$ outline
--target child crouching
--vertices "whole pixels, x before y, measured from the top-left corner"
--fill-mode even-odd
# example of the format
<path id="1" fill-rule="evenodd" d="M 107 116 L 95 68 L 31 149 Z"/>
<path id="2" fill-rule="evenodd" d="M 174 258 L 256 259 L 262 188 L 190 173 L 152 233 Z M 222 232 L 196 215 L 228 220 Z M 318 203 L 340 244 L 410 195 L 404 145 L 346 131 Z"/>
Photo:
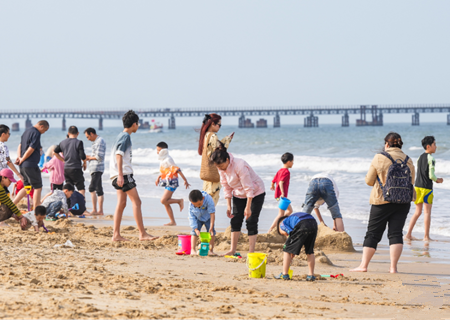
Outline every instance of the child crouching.
<path id="1" fill-rule="evenodd" d="M 307 256 L 307 260 L 309 271 L 306 281 L 313 281 L 316 279 L 314 276 L 315 258 L 314 253 L 314 246 L 318 228 L 316 220 L 309 213 L 299 212 L 290 215 L 289 217 L 284 216 L 278 219 L 277 228 L 279 234 L 288 237 L 283 249 L 284 253 L 283 260 L 283 271 L 279 277 L 285 280 L 290 280 L 289 273 L 289 269 L 292 261 L 295 255 L 299 255 L 303 245 L 305 248 L 305 252 Z"/>
<path id="2" fill-rule="evenodd" d="M 215 206 L 214 201 L 210 195 L 204 191 L 194 190 L 190 192 L 189 197 L 190 202 L 189 219 L 190 225 L 192 229 L 191 234 L 191 255 L 197 254 L 196 247 L 198 238 L 200 235 L 200 231 L 203 225 L 205 226 L 207 232 L 211 233 L 210 248 L 209 255 L 216 255 L 213 250 L 214 246 L 215 236 L 216 232 L 214 228 L 215 220 Z"/>
<path id="3" fill-rule="evenodd" d="M 22 230 L 27 230 L 33 227 L 36 232 L 39 232 L 39 228 L 44 226 L 44 220 L 46 216 L 46 209 L 44 206 L 40 205 L 36 207 L 34 211 L 31 211 L 23 215 L 27 220 L 27 225 L 24 227 L 22 227 Z"/>

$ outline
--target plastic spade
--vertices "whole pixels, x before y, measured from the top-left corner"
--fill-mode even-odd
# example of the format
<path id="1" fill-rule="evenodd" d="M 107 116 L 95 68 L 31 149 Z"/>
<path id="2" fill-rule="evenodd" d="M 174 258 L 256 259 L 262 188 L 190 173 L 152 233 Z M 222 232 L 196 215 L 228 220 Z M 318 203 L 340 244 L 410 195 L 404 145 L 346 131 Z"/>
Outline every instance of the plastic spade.
<path id="1" fill-rule="evenodd" d="M 72 210 L 79 210 L 79 205 L 77 202 L 73 207 L 69 209 L 69 211 Z"/>
<path id="2" fill-rule="evenodd" d="M 26 190 L 27 196 L 28 211 L 30 211 L 30 196 L 31 188 L 33 187 L 29 186 L 24 186 L 25 190 Z"/>

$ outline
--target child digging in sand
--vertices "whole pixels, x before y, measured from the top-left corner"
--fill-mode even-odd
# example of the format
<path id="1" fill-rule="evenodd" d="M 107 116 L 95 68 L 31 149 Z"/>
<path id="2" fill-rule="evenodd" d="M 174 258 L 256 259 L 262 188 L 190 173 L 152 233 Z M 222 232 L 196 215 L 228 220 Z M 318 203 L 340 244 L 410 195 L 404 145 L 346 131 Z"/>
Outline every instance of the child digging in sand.
<path id="1" fill-rule="evenodd" d="M 27 230 L 33 227 L 36 232 L 39 232 L 39 228 L 44 226 L 44 221 L 46 214 L 47 211 L 45 207 L 41 205 L 40 205 L 36 207 L 34 211 L 31 211 L 23 215 L 27 220 L 27 224 L 25 227 L 21 227 L 22 230 Z"/>
<path id="2" fill-rule="evenodd" d="M 289 217 L 283 216 L 278 219 L 277 228 L 279 234 L 288 237 L 283 249 L 284 253 L 283 260 L 283 271 L 280 275 L 280 278 L 284 280 L 290 280 L 289 269 L 292 261 L 295 255 L 299 255 L 303 245 L 305 248 L 305 252 L 307 256 L 307 260 L 309 271 L 306 281 L 315 281 L 314 271 L 315 263 L 314 246 L 318 228 L 315 219 L 309 213 L 299 212 L 290 215 Z"/>
<path id="3" fill-rule="evenodd" d="M 287 153 L 283 154 L 281 158 L 283 165 L 281 169 L 277 173 L 272 181 L 271 190 L 275 190 L 275 198 L 278 202 L 282 198 L 288 198 L 288 192 L 290 180 L 290 174 L 289 169 L 292 168 L 294 162 L 294 158 L 293 154 L 287 152 Z M 292 207 L 289 203 L 287 210 L 278 209 L 280 210 L 277 216 L 274 220 L 269 230 L 270 233 L 275 228 L 280 217 L 285 216 L 289 216 L 293 211 Z"/>
<path id="4" fill-rule="evenodd" d="M 46 208 L 47 214 L 46 220 L 53 221 L 58 220 L 58 215 L 61 210 L 68 216 L 69 212 L 68 204 L 67 200 L 71 197 L 74 191 L 74 186 L 68 183 L 67 182 L 64 186 L 62 191 L 58 189 L 54 190 L 48 194 L 43 198 L 42 205 Z"/>
<path id="5" fill-rule="evenodd" d="M 165 188 L 164 194 L 161 199 L 161 202 L 165 207 L 170 220 L 170 222 L 163 225 L 168 226 L 176 226 L 176 220 L 175 222 L 173 211 L 170 204 L 178 203 L 180 207 L 180 213 L 184 207 L 184 199 L 172 199 L 172 195 L 179 186 L 178 181 L 178 174 L 183 178 L 186 189 L 190 186 L 180 169 L 174 162 L 171 156 L 169 156 L 167 143 L 163 142 L 158 143 L 156 148 L 159 161 L 160 159 L 160 174 L 157 178 L 155 184 Z"/>
<path id="6" fill-rule="evenodd" d="M 191 234 L 191 255 L 197 254 L 196 248 L 197 242 L 202 226 L 205 226 L 207 232 L 211 234 L 210 248 L 209 255 L 216 255 L 213 251 L 214 247 L 215 235 L 216 233 L 214 228 L 215 220 L 215 206 L 214 201 L 210 195 L 204 191 L 194 190 L 190 192 L 189 197 L 190 202 L 189 219 L 190 225 L 192 229 Z"/>

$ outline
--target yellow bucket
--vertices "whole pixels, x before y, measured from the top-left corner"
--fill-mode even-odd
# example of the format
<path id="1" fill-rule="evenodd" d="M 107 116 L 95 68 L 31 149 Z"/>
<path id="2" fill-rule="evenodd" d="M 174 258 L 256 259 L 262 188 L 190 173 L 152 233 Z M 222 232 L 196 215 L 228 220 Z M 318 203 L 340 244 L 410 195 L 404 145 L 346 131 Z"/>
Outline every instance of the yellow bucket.
<path id="1" fill-rule="evenodd" d="M 266 273 L 267 254 L 261 253 L 248 253 L 247 258 L 247 264 L 249 271 L 249 277 L 252 278 L 264 278 Z"/>

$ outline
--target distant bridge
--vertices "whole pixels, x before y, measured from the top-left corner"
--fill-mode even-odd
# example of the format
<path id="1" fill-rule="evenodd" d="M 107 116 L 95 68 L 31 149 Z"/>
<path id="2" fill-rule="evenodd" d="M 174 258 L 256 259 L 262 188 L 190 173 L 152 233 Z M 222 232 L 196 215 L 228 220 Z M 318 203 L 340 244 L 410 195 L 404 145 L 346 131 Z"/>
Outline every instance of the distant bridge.
<path id="1" fill-rule="evenodd" d="M 356 122 L 356 126 L 379 126 L 383 125 L 383 114 L 390 113 L 412 113 L 412 125 L 420 125 L 420 113 L 448 113 L 447 122 L 450 126 L 450 104 L 418 104 L 416 105 L 359 105 L 337 106 L 291 107 L 244 107 L 240 108 L 224 107 L 196 109 L 153 109 L 135 110 L 139 115 L 141 119 L 146 118 L 169 117 L 169 129 L 175 129 L 175 117 L 202 117 L 207 113 L 217 113 L 223 116 L 239 116 L 239 127 L 254 127 L 254 124 L 245 116 L 274 116 L 274 127 L 280 127 L 281 123 L 280 116 L 284 116 L 307 115 L 304 120 L 304 127 L 318 127 L 318 115 L 333 115 L 342 114 L 342 126 L 349 126 L 349 114 L 360 114 L 360 118 Z M 26 119 L 26 127 L 32 126 L 31 119 L 34 118 L 41 119 L 62 118 L 62 128 L 66 131 L 66 119 L 99 119 L 99 129 L 103 130 L 103 119 L 121 119 L 126 110 L 111 110 L 107 111 L 87 110 L 50 110 L 32 110 L 24 111 L 12 110 L 0 112 L 0 119 Z M 267 127 L 267 119 L 260 119 L 257 123 L 257 127 Z M 366 118 L 372 114 L 371 122 Z M 18 122 L 15 127 L 18 130 Z"/>

